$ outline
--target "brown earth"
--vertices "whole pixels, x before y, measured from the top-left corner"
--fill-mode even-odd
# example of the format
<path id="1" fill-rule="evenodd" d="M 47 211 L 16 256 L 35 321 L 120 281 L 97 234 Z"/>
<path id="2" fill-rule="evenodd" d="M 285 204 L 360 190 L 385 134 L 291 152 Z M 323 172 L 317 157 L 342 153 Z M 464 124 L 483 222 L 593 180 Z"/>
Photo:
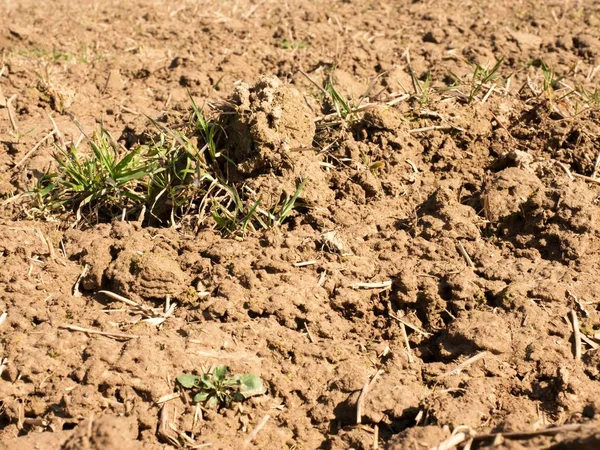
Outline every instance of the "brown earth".
<path id="1" fill-rule="evenodd" d="M 600 5 L 593 1 L 391 1 L 188 1 L 36 2 L 0 1 L 0 192 L 0 314 L 8 313 L 0 328 L 0 449 L 151 449 L 212 443 L 211 448 L 238 449 L 263 417 L 271 416 L 248 449 L 427 449 L 466 429 L 476 438 L 471 448 L 528 449 L 599 449 L 600 393 L 600 217 L 598 171 L 600 132 Z M 101 123 L 129 149 L 140 139 L 150 116 L 167 122 L 189 112 L 189 94 L 218 113 L 224 104 L 238 112 L 227 126 L 229 150 L 242 180 L 269 203 L 309 177 L 301 208 L 281 227 L 239 238 L 224 235 L 210 227 L 153 228 L 136 222 L 74 223 L 74 217 L 33 215 L 23 194 L 52 164 L 54 129 L 75 143 L 81 138 L 76 121 L 91 132 Z M 263 377 L 268 391 L 230 409 L 203 411 L 201 420 L 194 421 L 195 408 L 185 396 L 158 405 L 158 399 L 175 391 L 174 379 L 183 372 L 199 371 L 224 363 L 235 373 L 252 372 Z M 327 126 L 319 87 L 331 71 L 343 94 L 368 107 L 344 124 Z M 98 290 L 108 290 L 153 308 L 162 308 L 168 296 L 178 306 L 160 326 L 141 321 Z M 501 57 L 500 78 L 487 82 L 468 103 L 474 62 L 490 67 Z M 75 332 L 66 325 L 137 336 L 130 339 Z M 581 359 L 575 358 L 574 315 L 584 339 Z M 157 432 L 163 411 L 173 438 L 169 443 Z M 567 424 L 581 424 L 547 436 L 530 433 Z M 362 398 L 361 424 L 356 424 L 359 394 L 370 379 L 370 389 Z M 423 86 L 429 72 L 432 90 L 425 96 L 416 84 Z M 362 288 L 355 283 L 389 282 L 380 288 Z M 458 76 L 461 90 L 450 89 Z M 75 285 L 85 265 L 88 273 Z"/>

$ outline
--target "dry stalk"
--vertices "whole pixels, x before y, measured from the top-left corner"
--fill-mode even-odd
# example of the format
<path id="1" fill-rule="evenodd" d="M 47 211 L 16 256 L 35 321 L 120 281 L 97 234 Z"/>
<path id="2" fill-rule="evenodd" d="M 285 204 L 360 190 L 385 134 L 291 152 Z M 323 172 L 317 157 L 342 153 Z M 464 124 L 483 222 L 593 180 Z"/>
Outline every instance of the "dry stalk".
<path id="1" fill-rule="evenodd" d="M 77 279 L 76 282 L 73 287 L 73 294 L 71 294 L 75 297 L 81 297 L 82 295 L 83 294 L 79 291 L 79 287 L 81 280 L 86 276 L 89 267 L 86 263 L 83 268 L 81 273 Z"/>
<path id="2" fill-rule="evenodd" d="M 298 262 L 293 265 L 296 267 L 303 267 L 313 265 L 318 263 L 318 260 L 312 260 L 308 261 Z"/>
<path id="3" fill-rule="evenodd" d="M 373 376 L 371 379 L 366 381 L 359 395 L 356 406 L 356 425 L 361 424 L 362 418 L 362 411 L 365 400 L 369 390 L 374 383 L 380 375 L 384 372 L 383 369 L 379 369 Z"/>
<path id="4" fill-rule="evenodd" d="M 557 165 L 563 169 L 571 181 L 574 181 L 575 178 L 574 178 L 573 174 L 567 166 L 563 163 L 558 161 L 554 161 Z"/>
<path id="5" fill-rule="evenodd" d="M 400 323 L 411 329 L 416 332 L 425 337 L 430 337 L 431 333 L 426 332 L 413 325 L 406 321 L 396 315 L 389 313 L 389 315 Z"/>
<path id="6" fill-rule="evenodd" d="M 355 289 L 385 289 L 390 288 L 392 284 L 392 280 L 386 280 L 388 281 L 378 282 L 360 282 L 350 285 L 350 288 Z"/>
<path id="7" fill-rule="evenodd" d="M 18 168 L 26 162 L 37 150 L 45 141 L 56 133 L 56 130 L 52 130 L 52 131 L 45 135 L 41 140 L 36 143 L 32 149 L 17 162 L 13 168 L 13 169 L 17 169 Z"/>
<path id="8" fill-rule="evenodd" d="M 308 336 L 311 343 L 314 343 L 315 341 L 315 340 L 308 326 L 307 322 L 304 322 L 304 327 L 306 331 Z"/>
<path id="9" fill-rule="evenodd" d="M 105 290 L 101 290 L 97 292 L 106 296 L 114 300 L 116 300 L 126 304 L 142 311 L 150 317 L 154 317 L 154 311 L 149 307 L 145 305 L 136 302 L 113 292 Z"/>
<path id="10" fill-rule="evenodd" d="M 591 339 L 587 336 L 585 334 L 581 333 L 581 340 L 587 344 L 593 349 L 597 349 L 600 348 L 600 345 Z"/>
<path id="11" fill-rule="evenodd" d="M 19 131 L 17 125 L 12 106 L 12 102 L 17 98 L 17 94 L 13 94 L 10 98 L 6 100 L 6 106 L 9 119 L 12 128 L 15 133 Z"/>
<path id="12" fill-rule="evenodd" d="M 172 445 L 177 448 L 182 447 L 179 441 L 169 433 L 170 426 L 169 425 L 169 418 L 168 405 L 164 404 L 161 409 L 159 419 L 159 425 L 157 431 L 157 436 L 164 442 Z"/>
<path id="13" fill-rule="evenodd" d="M 582 342 L 581 333 L 579 327 L 579 323 L 576 311 L 571 309 L 570 316 L 572 324 L 574 341 L 574 355 L 575 359 L 580 360 L 582 352 Z"/>
<path id="14" fill-rule="evenodd" d="M 437 377 L 439 379 L 444 378 L 451 375 L 458 374 L 467 367 L 477 361 L 483 358 L 487 355 L 487 351 L 483 351 L 469 358 L 448 372 Z"/>
<path id="15" fill-rule="evenodd" d="M 373 445 L 372 448 L 374 450 L 378 450 L 379 448 L 379 428 L 376 424 L 374 427 Z"/>
<path id="16" fill-rule="evenodd" d="M 418 128 L 417 128 L 409 130 L 409 133 L 413 134 L 431 131 L 440 130 L 450 130 L 463 131 L 461 132 L 467 131 L 462 128 L 456 126 L 448 125 L 434 125 L 430 126 Z"/>
<path id="17" fill-rule="evenodd" d="M 449 450 L 454 448 L 469 438 L 469 434 L 466 432 L 457 432 L 448 438 L 438 444 L 437 446 L 430 448 L 430 450 Z"/>
<path id="18" fill-rule="evenodd" d="M 40 418 L 24 418 L 22 422 L 24 424 L 32 426 L 43 427 L 47 427 L 49 426 L 50 422 L 44 419 Z"/>
<path id="19" fill-rule="evenodd" d="M 406 330 L 406 327 L 404 323 L 400 322 L 400 326 L 407 352 L 409 363 L 414 363 L 414 359 L 412 353 L 408 337 Z"/>
<path id="20" fill-rule="evenodd" d="M 594 166 L 594 170 L 591 176 L 593 178 L 597 178 L 598 172 L 600 168 L 600 152 L 598 152 L 598 154 L 596 158 Z"/>
<path id="21" fill-rule="evenodd" d="M 473 268 L 475 265 L 470 257 L 470 256 L 460 241 L 457 241 L 457 247 L 462 256 L 469 267 Z"/>
<path id="22" fill-rule="evenodd" d="M 156 402 L 158 404 L 165 403 L 172 400 L 180 397 L 180 393 L 178 392 L 176 393 L 167 394 L 159 398 Z"/>
<path id="23" fill-rule="evenodd" d="M 247 437 L 243 443 L 238 448 L 238 450 L 245 450 L 256 438 L 261 429 L 264 427 L 270 418 L 270 415 L 266 414 L 263 418 Z"/>
<path id="24" fill-rule="evenodd" d="M 476 442 L 487 440 L 492 440 L 501 435 L 504 439 L 520 440 L 524 440 L 540 436 L 551 436 L 566 432 L 576 432 L 588 429 L 593 430 L 593 428 L 582 424 L 568 424 L 560 426 L 549 428 L 542 430 L 527 432 L 518 432 L 498 433 L 475 435 L 472 440 Z"/>
<path id="25" fill-rule="evenodd" d="M 55 121 L 50 113 L 48 113 L 49 120 L 50 120 L 53 126 L 53 129 L 55 133 L 55 137 L 59 144 L 61 148 L 61 149 L 66 150 L 66 148 L 64 136 L 60 131 Z"/>
<path id="26" fill-rule="evenodd" d="M 573 172 L 572 175 L 575 177 L 585 180 L 585 181 L 593 183 L 598 184 L 600 185 L 600 180 L 595 178 Z"/>
<path id="27" fill-rule="evenodd" d="M 8 363 L 8 358 L 0 358 L 0 377 L 1 377 L 4 370 L 7 367 Z"/>
<path id="28" fill-rule="evenodd" d="M 138 335 L 134 335 L 116 332 L 105 332 L 98 330 L 86 328 L 81 327 L 73 325 L 64 325 L 59 327 L 59 328 L 77 332 L 83 332 L 89 334 L 93 334 L 100 335 L 117 339 L 136 339 L 141 337 Z"/>

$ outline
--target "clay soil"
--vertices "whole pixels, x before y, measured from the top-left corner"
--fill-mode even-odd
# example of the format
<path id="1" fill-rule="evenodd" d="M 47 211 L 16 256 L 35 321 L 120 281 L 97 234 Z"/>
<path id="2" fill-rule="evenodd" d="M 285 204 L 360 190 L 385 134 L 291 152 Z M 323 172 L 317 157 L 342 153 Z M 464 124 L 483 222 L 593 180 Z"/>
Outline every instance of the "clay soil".
<path id="1" fill-rule="evenodd" d="M 473 438 L 470 448 L 527 449 L 597 449 L 600 418 L 600 195 L 598 157 L 600 150 L 600 4 L 592 0 L 412 1 L 246 1 L 24 1 L 1 0 L 0 15 L 0 449 L 153 449 L 178 447 L 228 449 L 430 449 L 454 434 L 459 449 Z M 297 207 L 282 225 L 263 232 L 223 233 L 209 220 L 199 223 L 191 213 L 174 227 L 126 218 L 76 219 L 75 213 L 41 214 L 24 194 L 54 165 L 52 155 L 63 142 L 87 146 L 79 127 L 90 134 L 102 124 L 128 150 L 142 140 L 150 118 L 172 125 L 190 114 L 189 94 L 214 117 L 234 106 L 233 122 L 222 145 L 237 166 L 237 180 L 270 202 L 308 178 Z M 267 393 L 219 410 L 197 407 L 176 388 L 175 379 L 180 373 L 198 373 L 224 363 L 235 373 L 251 372 L 264 378 Z M 139 320 L 127 305 L 100 293 L 105 289 L 160 312 L 168 297 L 176 309 L 159 325 Z M 341 121 L 320 89 L 328 76 L 353 106 L 368 105 Z M 478 79 L 476 64 L 491 70 L 498 59 L 503 62 L 489 80 Z M 72 326 L 104 332 L 110 336 L 76 331 Z M 251 432 L 267 419 L 250 444 Z"/>

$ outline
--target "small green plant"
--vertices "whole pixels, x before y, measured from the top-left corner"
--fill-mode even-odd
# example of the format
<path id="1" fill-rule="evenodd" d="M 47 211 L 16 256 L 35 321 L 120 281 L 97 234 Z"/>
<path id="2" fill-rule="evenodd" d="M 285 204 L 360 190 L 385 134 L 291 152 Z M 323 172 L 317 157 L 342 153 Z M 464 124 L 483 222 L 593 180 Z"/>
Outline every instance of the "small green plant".
<path id="1" fill-rule="evenodd" d="M 233 401 L 242 401 L 250 397 L 264 394 L 266 390 L 263 385 L 262 379 L 258 376 L 250 373 L 229 375 L 228 366 L 222 365 L 217 367 L 210 373 L 204 373 L 199 376 L 188 374 L 182 374 L 177 377 L 177 382 L 182 388 L 191 390 L 194 395 L 193 400 L 195 402 L 204 404 L 207 408 L 229 407 Z"/>
<path id="2" fill-rule="evenodd" d="M 292 196 L 284 199 L 280 206 L 277 210 L 273 212 L 275 217 L 275 226 L 281 226 L 284 221 L 294 209 L 297 200 L 299 196 L 300 196 L 308 181 L 308 179 L 304 179 L 297 187 L 296 190 Z"/>
<path id="3" fill-rule="evenodd" d="M 540 65 L 543 75 L 543 91 L 547 93 L 549 99 L 552 99 L 554 89 L 557 87 L 558 83 L 562 78 L 557 78 L 553 67 L 549 67 L 543 60 L 540 60 Z"/>
<path id="4" fill-rule="evenodd" d="M 488 66 L 484 67 L 478 64 L 475 64 L 472 74 L 469 96 L 468 97 L 467 103 L 471 104 L 475 98 L 488 83 L 492 82 L 498 78 L 498 71 L 504 61 L 501 57 L 491 69 Z"/>
<path id="5" fill-rule="evenodd" d="M 364 166 L 367 169 L 375 176 L 377 177 L 378 175 L 379 169 L 385 167 L 385 162 L 383 161 L 371 161 L 370 157 L 365 153 L 366 152 L 361 151 L 361 159 Z"/>
<path id="6" fill-rule="evenodd" d="M 420 108 L 422 108 L 428 104 L 431 90 L 431 77 L 430 72 L 427 72 L 426 76 L 424 81 L 420 81 L 410 66 L 409 65 L 409 70 L 415 92 L 419 96 L 420 104 Z"/>
<path id="7" fill-rule="evenodd" d="M 583 85 L 578 85 L 576 89 L 581 95 L 585 102 L 591 105 L 596 107 L 600 107 L 600 88 L 596 85 L 593 90 L 587 89 Z"/>
<path id="8" fill-rule="evenodd" d="M 499 70 L 503 62 L 503 58 L 500 58 L 492 68 L 478 64 L 467 63 L 472 69 L 468 80 L 464 81 L 461 77 L 456 74 L 451 72 L 449 76 L 455 83 L 447 90 L 456 91 L 463 100 L 468 104 L 472 104 L 482 90 L 485 88 L 489 95 L 495 86 L 495 82 L 499 77 Z M 463 92 L 460 88 L 465 85 L 468 92 Z"/>
<path id="9" fill-rule="evenodd" d="M 328 95 L 331 106 L 339 117 L 344 120 L 348 118 L 353 111 L 353 109 L 350 103 L 337 89 L 334 82 L 331 73 L 327 78 L 325 83 L 324 90 Z"/>
<path id="10" fill-rule="evenodd" d="M 136 188 L 135 182 L 147 176 L 155 167 L 151 162 L 144 161 L 136 150 L 123 155 L 118 145 L 104 129 L 89 142 L 93 154 L 83 157 L 75 147 L 57 150 L 55 157 L 58 167 L 58 173 L 46 174 L 40 181 L 34 191 L 41 206 L 51 210 L 72 208 L 80 215 L 82 208 L 89 206 L 97 210 L 103 208 L 109 210 L 116 208 L 121 209 L 125 206 L 128 200 L 136 204 L 143 201 L 143 192 Z"/>
<path id="11" fill-rule="evenodd" d="M 302 41 L 297 41 L 285 39 L 281 42 L 281 48 L 288 50 L 302 49 L 310 47 L 310 44 L 306 42 Z"/>

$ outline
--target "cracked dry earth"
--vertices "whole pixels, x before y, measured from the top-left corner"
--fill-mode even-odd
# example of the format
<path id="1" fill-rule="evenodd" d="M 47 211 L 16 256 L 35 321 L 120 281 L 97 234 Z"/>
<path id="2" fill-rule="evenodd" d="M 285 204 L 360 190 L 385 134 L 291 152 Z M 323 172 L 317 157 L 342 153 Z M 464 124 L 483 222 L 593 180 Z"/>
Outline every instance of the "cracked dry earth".
<path id="1" fill-rule="evenodd" d="M 600 76 L 600 5 L 593 1 L 380 1 L 172 1 L 42 2 L 1 0 L 0 5 L 0 344 L 0 449 L 153 449 L 178 447 L 228 449 L 430 449 L 454 435 L 458 449 L 475 436 L 470 448 L 521 449 L 600 449 L 600 313 L 600 214 L 597 158 L 600 151 L 600 112 L 592 94 Z M 233 103 L 238 112 L 227 144 L 241 177 L 266 199 L 309 176 L 303 204 L 282 227 L 236 239 L 206 227 L 155 228 L 134 222 L 74 223 L 73 217 L 36 217 L 13 195 L 26 191 L 52 164 L 53 119 L 66 140 L 78 141 L 80 134 L 70 115 L 91 131 L 101 122 L 128 148 L 134 147 L 149 117 L 165 120 L 190 112 L 188 93 L 208 104 Z M 235 373 L 250 372 L 262 376 L 268 391 L 230 409 L 203 411 L 201 420 L 195 420 L 196 407 L 184 396 L 158 403 L 174 390 L 175 376 L 224 363 Z M 319 127 L 320 93 L 301 71 L 319 85 L 334 67 L 333 78 L 345 96 L 387 106 L 368 108 L 331 135 Z M 501 83 L 487 87 L 469 104 L 450 88 L 457 78 L 468 81 L 472 63 L 491 64 L 502 57 Z M 150 308 L 163 308 L 167 296 L 178 306 L 160 326 L 132 319 L 125 306 L 100 292 L 106 289 Z M 423 83 L 430 74 L 432 92 L 426 100 L 410 72 Z M 548 87 L 541 60 L 557 74 Z M 248 435 L 268 414 L 269 419 L 248 445 Z M 110 336 L 79 332 L 68 325 L 105 332 Z M 577 352 L 574 328 L 583 341 L 579 358 Z M 161 416 L 170 426 L 161 433 Z M 326 152 L 311 148 L 326 143 Z"/>

